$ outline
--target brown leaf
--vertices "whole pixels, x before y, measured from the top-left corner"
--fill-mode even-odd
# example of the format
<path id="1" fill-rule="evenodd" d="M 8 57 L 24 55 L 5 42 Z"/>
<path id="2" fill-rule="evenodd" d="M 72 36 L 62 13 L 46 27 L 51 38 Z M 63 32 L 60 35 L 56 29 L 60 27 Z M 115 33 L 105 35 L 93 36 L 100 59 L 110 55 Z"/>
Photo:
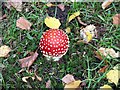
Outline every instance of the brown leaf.
<path id="1" fill-rule="evenodd" d="M 19 61 L 21 64 L 22 69 L 24 67 L 28 67 L 29 68 L 31 66 L 38 56 L 38 53 L 36 51 L 34 54 L 25 58 L 19 60 Z"/>
<path id="2" fill-rule="evenodd" d="M 109 65 L 105 65 L 105 66 L 99 69 L 98 73 L 104 73 L 108 66 Z"/>
<path id="3" fill-rule="evenodd" d="M 102 4 L 102 8 L 104 9 L 108 7 L 114 0 L 105 0 Z"/>
<path id="4" fill-rule="evenodd" d="M 16 26 L 24 30 L 25 29 L 30 30 L 30 28 L 32 25 L 30 22 L 23 17 L 21 17 L 17 20 L 16 25 Z"/>
<path id="5" fill-rule="evenodd" d="M 113 16 L 113 24 L 118 25 L 120 25 L 120 14 L 117 14 Z"/>
<path id="6" fill-rule="evenodd" d="M 40 77 L 35 73 L 36 78 L 40 81 L 42 81 L 42 78 Z"/>
<path id="7" fill-rule="evenodd" d="M 22 10 L 22 0 L 7 0 L 7 2 L 6 6 L 9 10 L 11 6 L 15 8 L 16 10 L 21 12 Z"/>
<path id="8" fill-rule="evenodd" d="M 48 80 L 46 83 L 46 88 L 51 88 L 51 80 Z"/>
<path id="9" fill-rule="evenodd" d="M 95 51 L 94 52 L 95 54 L 98 59 L 102 60 L 103 59 L 99 52 Z"/>
<path id="10" fill-rule="evenodd" d="M 68 74 L 62 78 L 62 81 L 67 84 L 71 83 L 71 82 L 75 81 L 74 77 L 75 76 Z"/>
<path id="11" fill-rule="evenodd" d="M 65 6 L 63 4 L 59 4 L 57 5 L 63 12 L 65 10 Z"/>

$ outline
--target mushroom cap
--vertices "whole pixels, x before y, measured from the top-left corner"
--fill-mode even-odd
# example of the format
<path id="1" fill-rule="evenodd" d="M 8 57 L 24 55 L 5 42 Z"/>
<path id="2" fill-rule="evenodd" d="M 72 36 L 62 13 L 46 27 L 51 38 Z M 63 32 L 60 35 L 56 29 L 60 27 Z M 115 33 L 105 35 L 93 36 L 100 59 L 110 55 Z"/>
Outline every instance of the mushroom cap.
<path id="1" fill-rule="evenodd" d="M 60 58 L 64 55 L 65 55 L 68 50 L 69 44 L 69 39 L 67 35 L 63 30 L 59 29 L 50 29 L 45 32 L 43 34 L 40 40 L 40 44 L 39 44 L 41 52 L 42 52 L 45 57 L 54 57 L 52 58 L 56 57 Z"/>

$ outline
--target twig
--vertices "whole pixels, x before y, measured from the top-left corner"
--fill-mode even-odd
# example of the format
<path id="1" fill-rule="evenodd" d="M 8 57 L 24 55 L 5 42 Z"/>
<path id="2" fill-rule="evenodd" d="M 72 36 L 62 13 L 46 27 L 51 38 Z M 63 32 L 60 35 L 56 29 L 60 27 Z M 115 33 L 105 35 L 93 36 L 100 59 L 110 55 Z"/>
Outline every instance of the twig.
<path id="1" fill-rule="evenodd" d="M 78 15 L 77 19 L 79 23 L 85 26 L 87 26 L 87 24 L 81 21 L 81 19 Z"/>

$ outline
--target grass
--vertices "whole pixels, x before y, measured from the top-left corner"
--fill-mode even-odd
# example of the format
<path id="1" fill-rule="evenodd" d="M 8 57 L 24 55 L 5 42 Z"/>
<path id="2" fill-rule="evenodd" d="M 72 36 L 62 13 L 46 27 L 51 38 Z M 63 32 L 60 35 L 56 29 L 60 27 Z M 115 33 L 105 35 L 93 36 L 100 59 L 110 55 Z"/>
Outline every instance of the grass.
<path id="1" fill-rule="evenodd" d="M 118 63 L 120 63 L 120 62 L 119 58 L 115 58 L 105 59 L 101 61 L 96 58 L 94 52 L 92 51 L 95 51 L 100 47 L 112 48 L 116 50 L 116 51 L 120 51 L 120 27 L 118 27 L 112 24 L 112 16 L 119 12 L 119 7 L 120 9 L 119 3 L 113 3 L 105 10 L 104 11 L 101 7 L 101 3 L 94 2 L 84 3 L 80 2 L 78 3 L 64 3 L 65 5 L 69 5 L 71 8 L 68 13 L 68 16 L 72 14 L 74 12 L 80 10 L 81 14 L 80 16 L 82 20 L 83 21 L 89 24 L 93 24 L 100 28 L 105 28 L 105 34 L 104 34 L 98 39 L 94 39 L 92 43 L 91 41 L 88 45 L 83 43 L 76 44 L 77 40 L 76 38 L 79 37 L 79 33 L 78 33 L 81 27 L 81 25 L 76 21 L 78 20 L 73 20 L 71 23 L 66 26 L 66 24 L 63 25 L 59 28 L 64 29 L 68 26 L 72 27 L 71 28 L 71 33 L 69 34 L 68 35 L 70 39 L 70 47 L 66 55 L 64 56 L 63 57 L 61 62 L 46 61 L 46 59 L 39 51 L 39 56 L 30 69 L 35 70 L 33 69 L 37 67 L 37 71 L 38 75 L 39 76 L 43 78 L 44 79 L 40 82 L 37 80 L 33 81 L 32 79 L 28 79 L 28 83 L 24 83 L 22 80 L 22 77 L 27 76 L 33 76 L 34 72 L 29 73 L 26 69 L 26 71 L 19 74 L 18 71 L 21 70 L 20 65 L 21 64 L 17 61 L 20 59 L 26 57 L 28 52 L 31 52 L 36 50 L 38 46 L 40 38 L 43 32 L 48 29 L 43 22 L 45 17 L 47 16 L 46 10 L 47 8 L 45 4 L 46 3 L 24 3 L 23 6 L 23 11 L 18 13 L 15 9 L 11 9 L 8 13 L 8 9 L 4 9 L 5 14 L 7 15 L 7 19 L 3 20 L 1 23 L 2 26 L 0 28 L 1 34 L 3 38 L 3 44 L 5 44 L 11 47 L 12 48 L 12 52 L 10 52 L 10 56 L 7 58 L 0 58 L 0 60 L 5 67 L 2 71 L 2 87 L 6 89 L 6 90 L 10 88 L 28 88 L 30 84 L 32 88 L 45 88 L 45 85 L 46 81 L 50 79 L 52 83 L 52 88 L 63 88 L 63 85 L 61 80 L 63 76 L 64 76 L 69 73 L 75 76 L 75 79 L 80 79 L 86 82 L 86 87 L 89 88 L 98 88 L 103 85 L 105 84 L 109 84 L 105 78 L 106 73 L 111 69 Z M 33 23 L 31 31 L 23 30 L 20 29 L 16 27 L 16 20 L 21 16 L 25 17 L 28 20 Z M 109 66 L 106 72 L 102 74 L 99 74 L 98 71 L 101 67 L 105 66 L 104 60 L 108 60 Z M 30 10 L 27 13 L 25 10 L 26 7 Z"/>

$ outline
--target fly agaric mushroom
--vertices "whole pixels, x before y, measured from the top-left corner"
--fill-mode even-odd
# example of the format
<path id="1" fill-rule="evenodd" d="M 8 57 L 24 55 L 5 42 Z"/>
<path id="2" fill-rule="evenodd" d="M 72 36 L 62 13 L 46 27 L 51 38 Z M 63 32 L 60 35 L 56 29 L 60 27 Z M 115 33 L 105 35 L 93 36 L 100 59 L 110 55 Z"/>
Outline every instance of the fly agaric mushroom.
<path id="1" fill-rule="evenodd" d="M 45 57 L 47 57 L 47 60 L 54 59 L 52 60 L 57 61 L 64 55 L 65 55 L 68 50 L 69 44 L 69 39 L 67 35 L 63 30 L 57 29 L 50 29 L 45 32 L 43 34 L 40 40 L 40 44 L 39 44 L 41 52 L 42 52 Z"/>

